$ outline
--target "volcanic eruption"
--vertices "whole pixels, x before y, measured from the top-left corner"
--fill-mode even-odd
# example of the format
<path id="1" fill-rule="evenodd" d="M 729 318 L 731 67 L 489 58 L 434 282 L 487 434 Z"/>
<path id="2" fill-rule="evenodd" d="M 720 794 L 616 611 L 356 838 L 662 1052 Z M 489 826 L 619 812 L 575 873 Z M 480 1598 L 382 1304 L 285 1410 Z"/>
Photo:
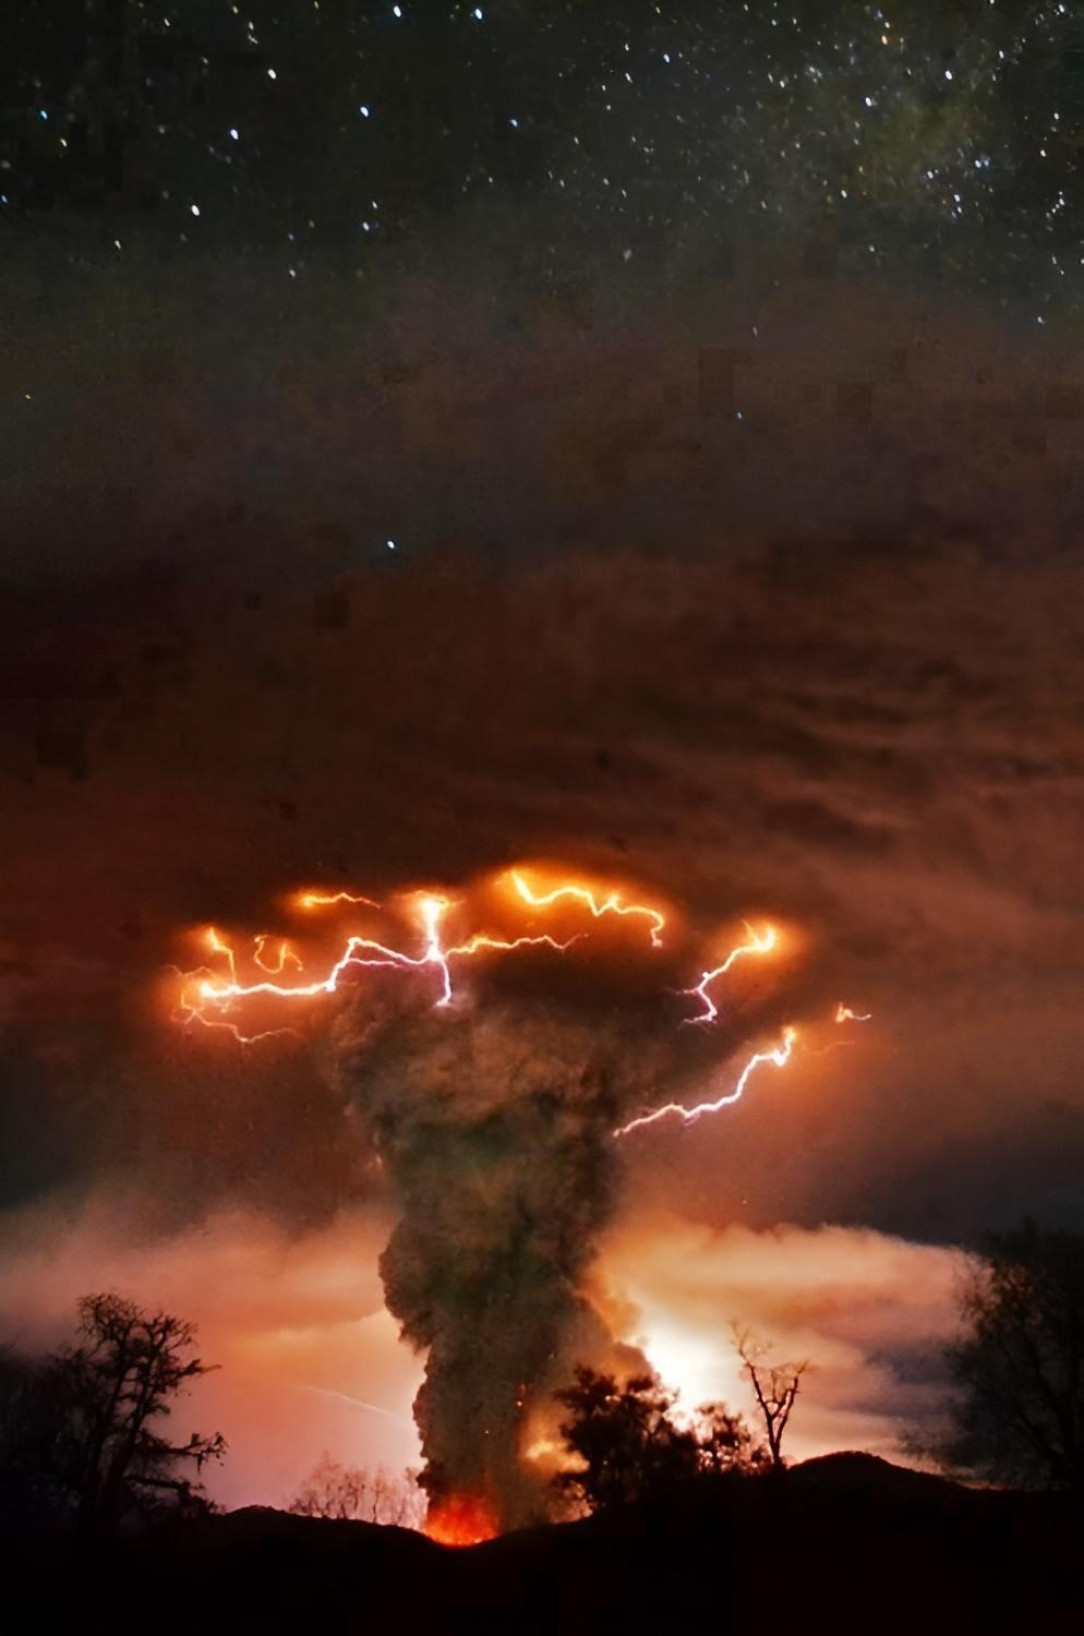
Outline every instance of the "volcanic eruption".
<path id="1" fill-rule="evenodd" d="M 433 888 L 404 893 L 387 907 L 348 891 L 295 893 L 289 908 L 306 923 L 296 938 L 253 934 L 248 981 L 232 939 L 205 928 L 204 946 L 215 963 L 182 976 L 175 1014 L 185 1024 L 227 1030 L 244 1042 L 272 1040 L 285 1030 L 309 1033 L 392 1191 L 398 1218 L 380 1263 L 386 1302 L 409 1344 L 425 1355 L 425 1378 L 415 1401 L 433 1538 L 466 1544 L 539 1514 L 540 1478 L 524 1455 L 531 1424 L 578 1360 L 611 1360 L 613 1343 L 583 1289 L 600 1231 L 611 1217 L 618 1175 L 619 1138 L 665 1118 L 690 1122 L 737 1099 L 760 1064 L 788 1062 L 798 1031 L 780 1021 L 774 983 L 759 997 L 746 993 L 740 1022 L 722 1010 L 714 986 L 779 949 L 775 927 L 752 928 L 713 964 L 672 914 L 611 889 L 516 870 L 453 896 Z M 754 1034 L 762 1043 L 718 1085 L 721 1063 Z M 841 1005 L 833 1022 L 853 1020 Z"/>

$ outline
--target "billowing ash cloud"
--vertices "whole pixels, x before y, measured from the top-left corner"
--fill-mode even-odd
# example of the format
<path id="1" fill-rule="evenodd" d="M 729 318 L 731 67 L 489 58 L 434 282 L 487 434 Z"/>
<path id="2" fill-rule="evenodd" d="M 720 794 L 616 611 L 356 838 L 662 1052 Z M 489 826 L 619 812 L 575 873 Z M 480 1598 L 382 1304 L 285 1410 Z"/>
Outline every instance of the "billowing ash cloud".
<path id="1" fill-rule="evenodd" d="M 170 1030 L 148 999 L 148 975 L 178 958 L 175 930 L 212 920 L 264 929 L 269 895 L 288 883 L 353 880 L 382 899 L 389 882 L 460 879 L 528 856 L 659 884 L 709 928 L 760 915 L 798 927 L 814 948 L 819 1007 L 843 998 L 877 1018 L 856 1048 L 802 1056 L 726 1116 L 685 1131 L 672 1122 L 626 1144 L 638 1215 L 677 1211 L 713 1229 L 855 1223 L 911 1238 L 961 1240 L 1027 1212 L 1073 1227 L 1084 1221 L 1079 831 L 1084 777 L 1084 586 L 1079 469 L 1081 366 L 1072 336 L 898 286 L 777 278 L 772 261 L 696 293 L 680 278 L 623 322 L 585 326 L 554 311 L 517 337 L 483 267 L 387 304 L 387 333 L 322 330 L 321 284 L 294 327 L 250 322 L 262 296 L 246 284 L 236 315 L 214 295 L 229 343 L 193 334 L 187 272 L 183 303 L 126 302 L 149 321 L 79 337 L 36 292 L 34 405 L 18 399 L 6 571 L 64 567 L 9 620 L 0 729 L 0 854 L 10 859 L 0 916 L 0 1209 L 57 1189 L 138 1193 L 161 1230 L 181 1231 L 228 1204 L 314 1233 L 366 1192 L 340 1107 L 302 1053 Z M 359 1009 L 345 1078 L 398 1197 L 402 1225 L 386 1267 L 399 1319 L 448 1366 L 454 1414 L 458 1338 L 475 1325 L 468 1380 L 511 1378 L 520 1364 L 492 1342 L 489 1309 L 450 1280 L 530 1267 L 514 1223 L 534 1223 L 566 1356 L 590 1354 L 592 1332 L 575 1334 L 578 1236 L 589 1238 L 613 1180 L 601 1113 L 572 1172 L 564 1057 L 549 1125 L 509 1074 L 457 1073 L 453 1090 L 428 1084 L 437 1046 L 453 1054 L 466 1017 L 441 1011 L 425 1051 L 414 1021 L 383 1019 L 363 1057 Z M 228 1363 L 209 1390 L 256 1366 L 207 1334 L 207 1353 Z M 758 1045 L 807 1006 L 741 1020 Z M 63 1298 L 94 1288 L 102 1262 L 84 1234 L 80 1277 Z M 148 396 L 145 366 L 164 342 L 177 370 Z M 469 1228 L 470 1186 L 492 1203 L 477 1245 Z M 470 1027 L 512 1028 L 513 1009 L 472 1011 Z M 710 1031 L 665 1027 L 658 1038 L 676 1053 Z M 47 363 L 61 334 L 63 392 L 47 391 Z M 722 1023 L 699 1043 L 734 1068 Z M 325 1385 L 384 1401 L 345 1370 Z M 281 276 L 268 277 L 268 312 L 280 313 Z M 139 1298 L 173 1300 L 147 1273 Z M 201 1318 L 184 1285 L 176 1310 Z M 532 1001 L 524 1038 L 544 1026 Z"/>
<path id="2" fill-rule="evenodd" d="M 622 1116 L 659 1096 L 674 1056 L 675 1035 L 664 994 L 653 1008 L 638 995 L 631 1004 L 476 992 L 444 1009 L 421 1008 L 402 993 L 377 1000 L 368 986 L 339 1020 L 334 1045 L 336 1075 L 373 1139 L 402 1213 L 380 1263 L 387 1304 L 413 1346 L 426 1353 L 426 1375 L 414 1406 L 433 1499 L 463 1491 L 485 1496 L 505 1522 L 523 1520 L 540 1499 L 519 1461 L 527 1416 L 567 1374 L 571 1359 L 598 1356 L 610 1339 L 581 1292 L 582 1276 L 595 1254 L 598 1235 L 611 1216 L 617 1159 L 613 1131 Z"/>

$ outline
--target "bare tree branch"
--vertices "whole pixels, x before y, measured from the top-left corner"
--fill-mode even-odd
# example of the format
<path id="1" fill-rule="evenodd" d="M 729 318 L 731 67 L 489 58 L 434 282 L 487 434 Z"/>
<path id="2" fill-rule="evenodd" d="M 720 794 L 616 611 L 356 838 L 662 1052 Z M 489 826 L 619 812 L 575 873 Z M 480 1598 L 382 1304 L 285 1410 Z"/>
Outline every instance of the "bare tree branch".
<path id="1" fill-rule="evenodd" d="M 778 1470 L 784 1466 L 781 1443 L 799 1392 L 801 1379 L 810 1366 L 808 1360 L 797 1363 L 766 1364 L 763 1360 L 768 1349 L 752 1335 L 751 1331 L 734 1323 L 732 1327 L 733 1343 L 751 1385 L 764 1424 L 772 1466 Z"/>

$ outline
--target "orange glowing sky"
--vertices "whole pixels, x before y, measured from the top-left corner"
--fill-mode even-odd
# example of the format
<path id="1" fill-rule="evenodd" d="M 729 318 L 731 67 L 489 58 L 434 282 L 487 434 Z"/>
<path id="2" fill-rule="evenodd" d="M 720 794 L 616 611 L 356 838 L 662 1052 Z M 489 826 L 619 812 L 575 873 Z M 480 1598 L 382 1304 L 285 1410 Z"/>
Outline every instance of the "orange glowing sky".
<path id="1" fill-rule="evenodd" d="M 383 1307 L 376 1262 L 394 1206 L 341 1101 L 290 1037 L 247 1051 L 206 1029 L 166 1026 L 179 997 L 170 964 L 231 980 L 206 928 L 235 948 L 241 981 L 293 985 L 331 970 L 352 930 L 420 962 L 428 931 L 392 900 L 406 882 L 454 899 L 473 883 L 520 868 L 529 894 L 544 899 L 568 880 L 652 913 L 599 915 L 581 898 L 534 905 L 513 886 L 476 916 L 447 911 L 448 947 L 527 931 L 565 941 L 578 973 L 602 942 L 667 962 L 675 932 L 675 1034 L 698 1035 L 710 1001 L 741 1040 L 719 1065 L 729 1095 L 750 1052 L 781 1050 L 785 1026 L 800 1032 L 786 1067 L 759 1066 L 740 1103 L 691 1124 L 670 1115 L 622 1141 L 623 1195 L 591 1280 L 598 1306 L 689 1398 L 740 1393 L 725 1335 L 733 1318 L 813 1361 L 791 1429 L 794 1453 L 854 1444 L 881 1449 L 934 1406 L 955 1246 L 1025 1213 L 1079 1227 L 1084 1144 L 1080 817 L 1084 772 L 1084 562 L 1056 497 L 1078 486 L 1078 428 L 1035 412 L 1052 367 L 1045 334 L 1006 341 L 1001 315 L 942 309 L 923 291 L 716 287 L 704 308 L 588 332 L 551 322 L 542 345 L 507 337 L 502 298 L 477 271 L 471 290 L 406 292 L 370 350 L 329 346 L 328 378 L 354 404 L 362 376 L 386 428 L 385 464 L 362 471 L 357 422 L 324 417 L 323 379 L 252 395 L 294 343 L 226 384 L 240 351 L 179 381 L 151 416 L 139 369 L 126 384 L 98 357 L 66 350 L 61 373 L 95 406 L 41 432 L 40 470 L 72 481 L 25 485 L 26 516 L 4 546 L 16 568 L 52 539 L 58 582 L 26 589 L 10 622 L 0 743 L 0 854 L 8 864 L 0 913 L 0 1301 L 11 1338 L 54 1343 L 81 1293 L 104 1282 L 199 1322 L 205 1356 L 222 1363 L 191 1408 L 233 1443 L 217 1482 L 226 1501 L 281 1501 L 321 1454 L 408 1464 L 418 1453 L 409 1405 L 421 1371 Z M 700 347 L 734 347 L 749 409 L 743 424 L 698 409 Z M 874 380 L 875 425 L 842 424 L 827 410 L 839 381 Z M 780 945 L 703 979 L 772 926 Z M 213 428 L 199 457 L 175 455 L 188 421 Z M 218 1020 L 276 1028 L 290 1019 L 242 1006 Z M 84 502 L 98 494 L 102 529 L 79 550 Z M 450 959 L 453 986 L 483 969 L 478 953 Z M 278 512 L 283 469 L 298 489 L 290 515 Z M 284 886 L 339 901 L 290 907 Z M 187 348 L 170 330 L 158 337 L 182 370 Z M 223 423 L 222 400 L 251 406 Z"/>
<path id="2" fill-rule="evenodd" d="M 215 1427 L 230 1440 L 229 1457 L 209 1480 L 223 1504 L 286 1504 L 326 1449 L 345 1462 L 404 1469 L 419 1461 L 410 1403 L 421 1379 L 421 1362 L 402 1344 L 382 1301 L 377 1262 L 389 1224 L 375 1216 L 344 1214 L 324 1229 L 297 1236 L 266 1217 L 226 1212 L 164 1243 L 128 1247 L 132 1201 L 114 1200 L 62 1216 L 29 1210 L 11 1225 L 0 1261 L 0 1303 L 20 1338 L 52 1341 L 66 1332 L 77 1297 L 92 1283 L 185 1313 L 199 1324 L 201 1356 L 223 1366 L 200 1382 L 179 1412 L 178 1427 Z M 861 1229 L 713 1230 L 681 1217 L 657 1214 L 620 1221 L 608 1235 L 591 1279 L 592 1294 L 619 1337 L 639 1345 L 688 1408 L 718 1397 L 747 1409 L 746 1393 L 728 1337 L 732 1319 L 773 1340 L 779 1356 L 806 1356 L 813 1362 L 789 1436 L 794 1458 L 854 1445 L 899 1458 L 898 1439 L 929 1412 L 939 1389 L 928 1383 L 900 1384 L 887 1361 L 894 1351 L 939 1344 L 951 1330 L 956 1255 Z"/>
<path id="3" fill-rule="evenodd" d="M 456 1004 L 459 963 L 545 950 L 553 954 L 591 957 L 590 924 L 612 917 L 621 930 L 645 928 L 652 953 L 682 940 L 674 912 L 558 871 L 543 881 L 523 866 L 505 871 L 454 897 L 422 886 L 399 890 L 388 909 L 373 898 L 350 890 L 303 889 L 285 895 L 286 906 L 309 921 L 332 910 L 332 929 L 317 943 L 306 924 L 298 937 L 256 933 L 249 949 L 211 925 L 192 934 L 212 964 L 177 973 L 166 990 L 172 994 L 171 1020 L 187 1029 L 196 1025 L 225 1035 L 245 1047 L 255 1047 L 298 1032 L 318 1008 L 373 970 L 430 975 L 437 1010 Z M 747 920 L 741 940 L 729 943 L 719 934 L 695 955 L 716 960 L 701 969 L 696 983 L 675 993 L 691 1002 L 689 1013 L 677 1020 L 709 1034 L 721 1017 L 720 988 L 738 963 L 756 960 L 777 963 L 781 950 L 802 940 L 765 921 L 758 931 Z M 780 1069 L 790 1065 L 800 1032 L 789 1022 L 777 1030 L 778 1041 L 745 1052 L 721 1090 L 710 1083 L 701 1097 L 685 1101 L 663 1101 L 634 1115 L 613 1133 L 620 1138 L 673 1117 L 687 1125 L 737 1104 L 754 1075 L 767 1064 Z M 487 913 L 487 904 L 503 919 L 511 905 L 516 914 L 505 932 L 448 930 L 449 921 Z M 839 1001 L 831 1019 L 844 1027 L 870 1020 L 870 1015 Z M 563 909 L 567 936 L 544 931 L 539 926 L 560 918 Z M 354 929 L 367 914 L 380 917 L 374 932 Z M 390 914 L 407 925 L 385 933 L 381 928 Z M 803 1047 L 819 1055 L 845 1040 Z"/>

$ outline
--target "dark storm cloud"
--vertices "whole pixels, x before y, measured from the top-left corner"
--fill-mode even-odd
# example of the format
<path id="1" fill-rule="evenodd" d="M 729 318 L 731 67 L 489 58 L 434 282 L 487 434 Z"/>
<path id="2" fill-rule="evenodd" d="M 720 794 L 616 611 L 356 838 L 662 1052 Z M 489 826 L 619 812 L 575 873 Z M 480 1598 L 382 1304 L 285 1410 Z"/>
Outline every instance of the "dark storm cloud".
<path id="1" fill-rule="evenodd" d="M 802 1016 L 843 997 L 877 1016 L 861 1045 L 804 1063 L 798 1075 L 717 1122 L 636 1142 L 637 1185 L 686 1189 L 706 1212 L 813 1221 L 835 1215 L 947 1235 L 974 1227 L 993 1198 L 985 1179 L 1012 1152 L 1015 1203 L 1066 1197 L 1060 1155 L 1074 1151 L 1081 892 L 1075 842 L 1081 789 L 1080 556 L 1073 546 L 1076 339 L 1066 333 L 1056 358 L 1005 320 L 937 308 L 914 293 L 819 289 L 751 274 L 698 306 L 590 333 L 555 311 L 511 342 L 486 289 L 418 287 L 347 352 L 348 327 L 327 329 L 331 358 L 307 366 L 266 395 L 241 393 L 244 351 L 185 373 L 183 348 L 165 385 L 132 388 L 133 339 L 110 399 L 84 397 L 24 451 L 48 513 L 47 470 L 63 473 L 53 537 L 80 507 L 106 517 L 112 493 L 133 497 L 122 527 L 42 602 L 24 592 L 5 658 L 3 988 L 11 1059 L 29 1053 L 54 1086 L 47 1103 L 12 1069 L 12 1198 L 80 1166 L 185 1175 L 182 1210 L 229 1188 L 284 1208 L 344 1197 L 356 1184 L 334 1099 L 308 1067 L 211 1061 L 203 1047 L 164 1048 L 147 996 L 161 962 L 183 958 L 175 930 L 209 920 L 264 931 L 282 888 L 321 879 L 378 891 L 546 855 L 636 879 L 686 908 L 705 932 L 746 913 L 778 915 L 812 940 L 785 993 Z M 1051 1097 L 1069 1110 L 1066 1142 L 1048 1143 L 1034 1114 Z M 151 566 L 104 581 L 99 567 L 129 563 L 135 547 Z"/>

